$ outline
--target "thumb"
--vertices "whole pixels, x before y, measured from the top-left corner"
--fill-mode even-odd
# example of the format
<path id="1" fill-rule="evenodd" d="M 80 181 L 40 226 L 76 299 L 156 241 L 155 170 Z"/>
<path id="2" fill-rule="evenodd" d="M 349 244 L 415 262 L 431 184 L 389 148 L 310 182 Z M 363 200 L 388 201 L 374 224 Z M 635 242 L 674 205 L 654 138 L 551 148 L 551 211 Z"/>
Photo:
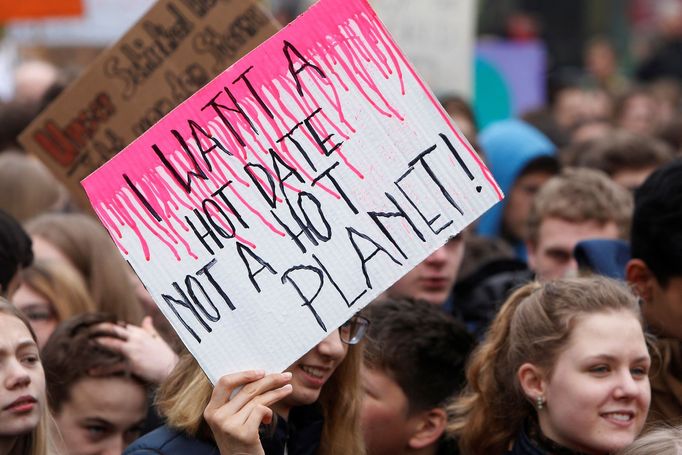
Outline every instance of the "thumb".
<path id="1" fill-rule="evenodd" d="M 141 327 L 147 332 L 151 334 L 155 334 L 156 332 L 151 316 L 145 316 L 143 320 L 142 321 Z"/>

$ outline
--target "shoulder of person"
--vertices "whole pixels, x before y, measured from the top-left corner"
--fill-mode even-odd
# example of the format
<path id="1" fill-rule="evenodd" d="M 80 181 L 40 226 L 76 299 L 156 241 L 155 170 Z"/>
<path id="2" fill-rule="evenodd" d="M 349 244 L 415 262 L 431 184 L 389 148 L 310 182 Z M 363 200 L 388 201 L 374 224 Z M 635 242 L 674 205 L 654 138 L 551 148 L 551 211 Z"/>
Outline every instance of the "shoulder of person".
<path id="1" fill-rule="evenodd" d="M 216 446 L 210 443 L 199 439 L 193 438 L 182 432 L 164 425 L 136 440 L 125 450 L 123 455 L 149 455 L 153 454 L 170 455 L 181 455 L 190 453 L 193 455 L 220 455 Z"/>

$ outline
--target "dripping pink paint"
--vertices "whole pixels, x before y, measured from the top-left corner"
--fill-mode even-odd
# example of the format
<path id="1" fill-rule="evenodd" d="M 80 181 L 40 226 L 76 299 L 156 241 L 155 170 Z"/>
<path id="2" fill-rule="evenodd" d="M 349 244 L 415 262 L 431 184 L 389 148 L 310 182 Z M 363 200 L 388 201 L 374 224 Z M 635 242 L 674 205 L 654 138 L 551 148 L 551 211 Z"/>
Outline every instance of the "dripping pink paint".
<path id="1" fill-rule="evenodd" d="M 284 142 L 276 144 L 276 140 L 300 120 L 282 100 L 283 93 L 303 112 L 310 112 L 322 104 L 327 107 L 313 121 L 321 130 L 333 133 L 336 141 L 346 140 L 360 128 L 344 112 L 339 91 L 357 91 L 370 109 L 381 116 L 402 121 L 404 116 L 391 104 L 372 78 L 371 73 L 379 72 L 385 79 L 398 79 L 401 95 L 405 95 L 404 74 L 408 74 L 417 81 L 447 124 L 449 119 L 401 53 L 365 0 L 322 0 L 305 14 L 236 63 L 175 109 L 105 165 L 82 182 L 96 212 L 121 250 L 128 254 L 122 243 L 122 227 L 126 226 L 135 233 L 147 261 L 152 256 L 145 235 L 151 234 L 163 242 L 177 260 L 181 259 L 180 248 L 193 258 L 198 257 L 184 238 L 189 228 L 177 211 L 197 207 L 218 188 L 230 182 L 229 190 L 240 204 L 236 209 L 250 213 L 275 235 L 284 236 L 283 232 L 271 223 L 266 215 L 246 202 L 245 194 L 253 192 L 253 184 L 238 171 L 248 162 L 259 162 L 276 180 L 267 148 L 272 148 L 310 184 L 313 177 Z M 220 141 L 232 155 L 210 153 L 206 164 L 198 150 L 192 150 L 199 166 L 211 178 L 207 181 L 194 178 L 189 195 L 178 183 L 159 172 L 163 165 L 150 147 L 155 143 L 178 169 L 191 169 L 188 159 L 169 133 L 172 128 L 187 133 L 186 119 L 194 119 Z M 254 122 L 257 135 L 248 121 L 233 112 L 224 113 L 246 146 L 208 109 L 200 110 L 225 87 L 229 87 L 239 104 Z M 282 54 L 283 41 L 291 42 L 306 59 L 324 71 L 326 78 L 319 77 L 314 71 L 308 71 L 301 80 L 302 97 L 298 95 L 295 81 Z M 453 128 L 452 133 L 470 154 L 500 199 L 502 195 L 487 168 Z M 160 222 L 141 206 L 121 177 L 125 173 L 161 218 Z M 251 67 L 247 76 L 273 115 L 264 115 L 263 108 L 245 85 L 232 82 Z M 335 151 L 343 165 L 361 180 L 365 178 L 358 165 L 346 157 L 342 146 Z M 233 232 L 236 239 L 252 248 L 258 247 L 247 231 Z M 292 191 L 301 191 L 304 185 L 288 181 L 285 186 Z M 316 186 L 337 199 L 341 196 L 322 184 Z M 328 28 L 330 15 L 340 21 L 335 30 Z M 223 92 L 218 98 L 222 104 L 229 101 Z M 227 214 L 231 208 L 215 199 Z M 229 231 L 229 227 L 223 222 L 222 227 Z"/>

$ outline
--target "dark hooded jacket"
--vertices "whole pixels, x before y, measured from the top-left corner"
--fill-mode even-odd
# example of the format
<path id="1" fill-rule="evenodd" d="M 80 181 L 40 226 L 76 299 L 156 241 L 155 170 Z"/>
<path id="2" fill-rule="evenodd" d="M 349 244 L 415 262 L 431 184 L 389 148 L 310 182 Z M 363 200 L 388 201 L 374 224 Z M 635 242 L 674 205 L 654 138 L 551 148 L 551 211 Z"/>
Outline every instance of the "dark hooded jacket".
<path id="1" fill-rule="evenodd" d="M 278 417 L 275 429 L 263 427 L 261 434 L 261 443 L 266 455 L 284 455 L 286 446 L 286 455 L 313 455 L 317 453 L 324 422 L 319 404 L 295 407 L 290 412 L 288 421 Z M 213 440 L 194 438 L 180 431 L 164 425 L 139 439 L 126 449 L 123 455 L 221 455 Z"/>

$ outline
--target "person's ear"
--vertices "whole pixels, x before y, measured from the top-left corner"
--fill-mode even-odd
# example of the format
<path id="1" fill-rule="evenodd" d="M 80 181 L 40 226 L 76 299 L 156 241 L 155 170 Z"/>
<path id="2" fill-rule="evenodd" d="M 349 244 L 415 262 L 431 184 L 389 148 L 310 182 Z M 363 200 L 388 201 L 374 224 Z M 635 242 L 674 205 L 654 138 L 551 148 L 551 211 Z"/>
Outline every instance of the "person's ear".
<path id="1" fill-rule="evenodd" d="M 414 431 L 408 442 L 408 446 L 412 449 L 417 450 L 422 449 L 431 445 L 436 444 L 443 434 L 447 423 L 447 412 L 442 408 L 432 408 L 419 414 Z"/>
<path id="2" fill-rule="evenodd" d="M 539 397 L 542 403 L 545 401 L 546 383 L 543 371 L 538 367 L 530 363 L 524 363 L 519 369 L 517 374 L 519 382 L 526 396 L 533 404 L 537 403 Z"/>
<path id="3" fill-rule="evenodd" d="M 655 277 L 644 261 L 640 259 L 632 259 L 627 262 L 625 273 L 627 281 L 634 286 L 634 288 L 639 297 L 643 299 L 647 303 L 651 303 L 653 299 L 654 291 Z"/>

